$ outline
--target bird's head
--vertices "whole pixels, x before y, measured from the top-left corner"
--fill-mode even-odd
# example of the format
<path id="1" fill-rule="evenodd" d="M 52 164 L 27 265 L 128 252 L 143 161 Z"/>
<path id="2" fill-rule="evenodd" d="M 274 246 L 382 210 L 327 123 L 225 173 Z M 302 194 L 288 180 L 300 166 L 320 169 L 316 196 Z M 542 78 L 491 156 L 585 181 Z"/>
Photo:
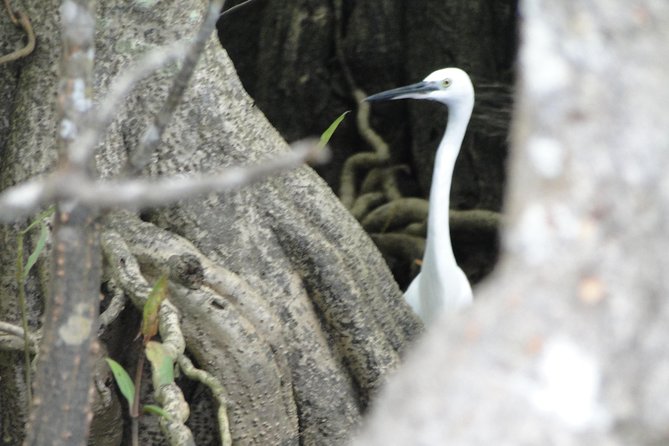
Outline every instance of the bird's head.
<path id="1" fill-rule="evenodd" d="M 402 99 L 420 99 L 437 101 L 450 106 L 461 104 L 473 105 L 474 91 L 472 83 L 466 72 L 458 68 L 451 67 L 438 70 L 430 74 L 421 82 L 401 87 L 375 94 L 365 98 L 365 101 L 371 102 Z"/>

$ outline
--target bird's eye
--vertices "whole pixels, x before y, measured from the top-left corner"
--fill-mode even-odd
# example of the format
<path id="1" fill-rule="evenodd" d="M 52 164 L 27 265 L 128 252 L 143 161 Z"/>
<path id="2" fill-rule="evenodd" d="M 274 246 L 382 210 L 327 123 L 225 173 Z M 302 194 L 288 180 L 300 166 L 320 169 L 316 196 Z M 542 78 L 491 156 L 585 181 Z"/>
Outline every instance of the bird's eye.
<path id="1" fill-rule="evenodd" d="M 451 84 L 451 80 L 449 79 L 443 79 L 441 83 L 444 88 L 449 87 Z"/>

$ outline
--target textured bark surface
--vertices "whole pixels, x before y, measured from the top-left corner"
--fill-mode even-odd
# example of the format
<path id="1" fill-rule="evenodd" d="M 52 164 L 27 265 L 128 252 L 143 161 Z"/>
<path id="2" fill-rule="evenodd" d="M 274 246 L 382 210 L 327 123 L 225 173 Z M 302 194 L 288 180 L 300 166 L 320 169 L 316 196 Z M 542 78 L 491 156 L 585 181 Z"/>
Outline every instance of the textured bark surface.
<path id="1" fill-rule="evenodd" d="M 231 281 L 213 289 L 177 292 L 172 298 L 181 312 L 188 349 L 199 364 L 220 379 L 227 388 L 234 444 L 339 444 L 350 434 L 387 371 L 395 368 L 405 344 L 419 332 L 419 324 L 408 308 L 379 253 L 322 180 L 306 167 L 237 192 L 209 196 L 145 213 L 146 223 L 131 217 L 109 216 L 102 231 L 114 230 L 122 236 L 148 278 L 165 265 L 184 240 L 193 244 L 187 250 L 228 273 Z M 288 148 L 245 93 L 225 52 L 214 38 L 209 43 L 184 99 L 155 158 L 145 173 L 152 175 L 211 171 L 230 165 L 256 162 L 284 152 Z M 57 23 L 57 1 L 24 2 L 38 36 L 38 49 L 29 59 L 19 62 L 18 87 L 0 101 L 13 103 L 8 144 L 2 148 L 1 190 L 53 165 L 55 128 L 54 99 L 60 44 Z M 195 1 L 151 8 L 125 2 L 106 1 L 99 4 L 96 43 L 96 99 L 102 99 L 112 78 L 131 68 L 132 62 L 146 50 L 191 36 L 201 18 L 205 2 Z M 151 116 L 164 98 L 175 67 L 167 67 L 140 85 L 120 111 L 97 155 L 97 167 L 103 177 L 118 173 Z M 25 417 L 20 356 L 3 352 L 0 360 L 3 444 L 17 444 Z M 16 322 L 13 246 L 16 228 L 2 227 L 0 319 Z M 37 274 L 30 278 L 31 324 L 38 327 L 44 279 Z M 136 325 L 112 329 L 124 351 L 137 332 Z M 148 433 L 142 444 L 160 444 L 160 438 Z M 212 427 L 196 419 L 192 424 L 201 431 Z M 120 347 L 109 345 L 112 357 Z M 124 316 L 117 324 L 133 320 Z M 3 72 L 17 67 L 0 67 Z"/>
<path id="2" fill-rule="evenodd" d="M 667 274 L 669 187 L 666 172 L 669 161 L 669 116 L 665 111 L 669 103 L 667 43 L 669 39 L 669 3 L 649 0 L 632 3 L 626 1 L 578 0 L 560 2 L 524 0 L 518 109 L 508 205 L 509 223 L 505 238 L 506 255 L 496 276 L 478 291 L 479 303 L 466 315 L 443 321 L 416 349 L 380 399 L 367 429 L 355 445 L 482 445 L 593 444 L 604 445 L 656 445 L 668 439 L 669 404 L 662 394 L 669 376 Z"/>

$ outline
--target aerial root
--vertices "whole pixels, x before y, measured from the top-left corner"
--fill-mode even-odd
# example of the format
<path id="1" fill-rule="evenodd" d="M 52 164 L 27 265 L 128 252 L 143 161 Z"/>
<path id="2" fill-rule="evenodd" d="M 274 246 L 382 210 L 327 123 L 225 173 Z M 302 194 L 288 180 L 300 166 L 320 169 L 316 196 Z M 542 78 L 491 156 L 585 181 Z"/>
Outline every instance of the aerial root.
<path id="1" fill-rule="evenodd" d="M 241 278 L 217 265 L 201 253 L 187 240 L 142 221 L 125 212 L 109 218 L 111 229 L 103 232 L 101 242 L 106 261 L 113 302 L 121 302 L 120 294 L 127 295 L 136 308 L 142 309 L 151 291 L 150 283 L 163 271 L 168 271 L 171 291 L 184 288 L 210 290 L 211 301 L 222 300 L 224 295 L 231 302 L 247 309 L 255 309 L 248 317 L 262 321 L 264 305 L 260 305 L 261 300 Z M 227 413 L 227 396 L 224 386 L 215 376 L 194 366 L 185 353 L 186 345 L 180 323 L 180 311 L 168 297 L 161 306 L 159 313 L 159 330 L 163 347 L 173 363 L 177 364 L 187 377 L 198 381 L 210 388 L 214 397 L 219 404 L 217 418 L 223 446 L 231 444 L 230 428 Z M 188 417 L 189 408 L 178 386 L 174 384 L 155 388 L 155 398 L 170 415 L 170 419 L 161 419 L 159 424 L 170 444 L 189 444 L 193 436 L 184 423 Z M 109 324 L 118 315 L 110 307 L 103 313 L 105 324 Z M 113 307 L 117 308 L 122 304 L 118 303 Z M 222 306 L 228 303 L 219 301 Z"/>
<path id="2" fill-rule="evenodd" d="M 358 175 L 360 171 L 367 170 L 384 165 L 388 160 L 378 156 L 378 154 L 370 152 L 362 152 L 351 155 L 345 162 L 342 169 L 340 180 L 339 198 L 346 207 L 350 209 L 354 204 L 356 199 L 358 179 Z"/>
<path id="3" fill-rule="evenodd" d="M 361 222 L 364 229 L 370 233 L 378 233 L 393 232 L 412 223 L 425 220 L 428 214 L 428 202 L 423 199 L 410 197 L 398 199 L 385 204 L 378 207 L 367 215 Z"/>
<path id="4" fill-rule="evenodd" d="M 496 233 L 502 221 L 502 215 L 498 212 L 481 209 L 474 209 L 472 210 L 451 210 L 449 214 L 451 231 L 455 232 L 462 231 L 468 231 L 478 233 Z"/>
<path id="5" fill-rule="evenodd" d="M 24 336 L 24 331 L 22 327 L 9 323 L 0 321 L 0 350 L 13 351 L 25 351 Z M 32 355 L 36 354 L 40 336 L 39 333 L 34 332 L 28 334 L 29 342 L 29 348 Z"/>
<path id="6" fill-rule="evenodd" d="M 238 275 L 220 266 L 194 246 L 189 240 L 144 221 L 126 212 L 118 212 L 108 218 L 109 225 L 122 235 L 131 253 L 141 264 L 143 270 L 152 271 L 156 278 L 164 271 L 168 269 L 170 281 L 174 284 L 195 290 L 204 291 L 211 303 L 223 306 L 231 304 L 238 308 L 245 318 L 259 330 L 268 324 L 262 322 L 273 318 L 268 304 L 259 293 Z M 267 339 L 277 339 L 282 336 L 279 328 L 275 327 L 273 332 L 267 334 Z"/>
<path id="7" fill-rule="evenodd" d="M 141 310 L 146 302 L 151 291 L 151 286 L 142 273 L 139 263 L 124 240 L 116 231 L 104 231 L 100 238 L 107 265 L 111 270 L 109 275 L 115 280 L 117 285 L 125 292 L 136 307 Z M 161 429 L 171 445 L 194 444 L 192 434 L 185 424 L 189 414 L 188 406 L 179 387 L 173 382 L 155 388 L 154 395 L 156 399 L 170 416 L 168 420 L 161 416 L 160 425 Z M 176 308 L 170 303 L 168 299 L 164 299 L 159 312 L 160 323 L 159 324 L 162 342 L 170 357 L 174 363 L 176 357 L 185 350 L 185 342 L 180 334 L 179 319 Z M 156 370 L 152 368 L 152 372 L 155 376 Z"/>
<path id="8" fill-rule="evenodd" d="M 375 243 L 384 254 L 394 258 L 415 260 L 421 258 L 425 247 L 425 238 L 402 233 L 386 233 L 384 234 L 372 234 L 371 237 Z"/>
<path id="9" fill-rule="evenodd" d="M 36 41 L 35 33 L 29 18 L 26 14 L 21 11 L 14 11 L 11 6 L 9 0 L 4 0 L 5 8 L 8 15 L 13 24 L 23 29 L 27 37 L 27 42 L 25 46 L 8 54 L 0 56 L 0 65 L 7 63 L 26 57 L 32 53 L 35 47 Z"/>
<path id="10" fill-rule="evenodd" d="M 200 382 L 208 387 L 211 391 L 214 397 L 219 404 L 217 415 L 218 422 L 221 435 L 221 441 L 223 446 L 230 446 L 232 442 L 229 426 L 229 422 L 226 410 L 227 405 L 226 392 L 224 386 L 214 376 L 203 370 L 196 368 L 192 363 L 188 357 L 184 355 L 180 355 L 177 359 L 181 371 L 189 378 Z"/>
<path id="11" fill-rule="evenodd" d="M 386 202 L 386 199 L 384 194 L 380 192 L 371 192 L 369 193 L 363 194 L 358 197 L 352 207 L 349 209 L 352 215 L 359 221 L 373 209 L 377 207 Z"/>
<path id="12" fill-rule="evenodd" d="M 196 369 L 185 354 L 186 345 L 179 323 L 179 311 L 167 298 L 162 304 L 159 313 L 159 329 L 163 346 L 173 363 L 177 363 L 188 377 L 198 380 L 209 387 L 219 403 L 218 415 L 219 429 L 223 438 L 229 440 L 230 436 L 229 423 L 227 418 L 224 389 L 221 383 L 213 376 L 201 370 Z M 121 300 L 117 294 L 126 294 L 138 309 L 142 309 L 151 291 L 151 285 L 144 276 L 137 258 L 121 235 L 115 231 L 109 230 L 102 233 L 102 248 L 110 270 L 111 281 L 121 293 L 115 293 L 112 302 Z M 174 383 L 155 388 L 155 398 L 169 415 L 169 419 L 161 418 L 160 423 L 161 429 L 170 444 L 192 444 L 193 440 L 192 434 L 185 424 L 189 414 L 189 409 L 180 388 Z M 107 325 L 117 316 L 117 310 L 111 312 L 112 304 L 102 316 Z M 121 304 L 116 304 L 113 308 L 118 308 Z"/>
<path id="13" fill-rule="evenodd" d="M 173 380 L 171 383 L 165 384 L 155 388 L 154 393 L 154 397 L 164 410 L 168 413 L 169 417 L 160 417 L 159 423 L 162 431 L 168 441 L 169 446 L 195 445 L 195 443 L 192 432 L 185 424 L 190 414 L 189 406 L 185 399 L 179 386 Z M 152 374 L 155 382 L 158 373 L 157 369 L 152 367 Z"/>
<path id="14" fill-rule="evenodd" d="M 381 192 L 369 192 L 360 196 L 351 210 L 383 254 L 400 283 L 410 280 L 418 271 L 418 261 L 422 258 L 426 239 L 429 202 L 421 198 L 400 198 L 386 202 L 387 196 Z M 501 222 L 501 215 L 494 211 L 473 209 L 475 210 L 451 210 L 449 214 L 451 233 L 454 239 L 465 241 L 495 235 Z"/>
<path id="15" fill-rule="evenodd" d="M 352 74 L 344 53 L 343 34 L 343 4 L 342 0 L 334 0 L 335 22 L 335 50 L 337 59 L 340 64 L 350 91 L 351 97 L 356 105 L 356 125 L 361 136 L 372 149 L 372 152 L 364 152 L 351 155 L 346 161 L 342 169 L 340 180 L 339 198 L 347 209 L 353 208 L 358 194 L 356 190 L 358 185 L 357 176 L 362 169 L 369 169 L 386 165 L 390 158 L 390 152 L 388 144 L 374 130 L 369 124 L 370 110 L 370 104 L 364 101 L 367 94 L 358 85 Z"/>
<path id="16" fill-rule="evenodd" d="M 118 286 L 114 278 L 109 278 L 106 283 L 108 292 L 111 296 L 111 299 L 107 307 L 100 315 L 98 321 L 98 336 L 102 335 L 105 331 L 107 327 L 111 325 L 118 317 L 126 306 L 127 298 L 123 289 Z"/>
<path id="17" fill-rule="evenodd" d="M 404 197 L 404 194 L 401 192 L 399 174 L 409 175 L 410 171 L 409 166 L 402 164 L 385 167 L 381 167 L 375 168 L 369 171 L 361 185 L 360 192 L 362 194 L 375 191 L 382 191 L 385 195 L 388 201 L 390 201 Z"/>

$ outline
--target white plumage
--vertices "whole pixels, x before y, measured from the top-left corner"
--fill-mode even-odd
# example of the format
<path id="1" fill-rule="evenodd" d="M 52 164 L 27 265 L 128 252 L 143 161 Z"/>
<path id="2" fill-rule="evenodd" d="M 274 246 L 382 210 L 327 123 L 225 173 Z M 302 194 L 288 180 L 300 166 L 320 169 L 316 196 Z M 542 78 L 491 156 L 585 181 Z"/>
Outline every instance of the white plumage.
<path id="1" fill-rule="evenodd" d="M 441 311 L 458 309 L 470 304 L 473 300 L 471 287 L 465 275 L 456 262 L 452 249 L 449 226 L 449 208 L 451 183 L 454 167 L 472 111 L 474 102 L 474 90 L 469 76 L 460 68 L 445 68 L 433 72 L 421 82 L 372 95 L 365 100 L 372 102 L 377 101 L 403 99 L 419 99 L 436 101 L 446 105 L 449 109 L 448 122 L 444 135 L 437 149 L 431 186 L 426 247 L 421 272 L 412 282 L 405 293 L 406 300 L 425 323 L 431 323 Z"/>

